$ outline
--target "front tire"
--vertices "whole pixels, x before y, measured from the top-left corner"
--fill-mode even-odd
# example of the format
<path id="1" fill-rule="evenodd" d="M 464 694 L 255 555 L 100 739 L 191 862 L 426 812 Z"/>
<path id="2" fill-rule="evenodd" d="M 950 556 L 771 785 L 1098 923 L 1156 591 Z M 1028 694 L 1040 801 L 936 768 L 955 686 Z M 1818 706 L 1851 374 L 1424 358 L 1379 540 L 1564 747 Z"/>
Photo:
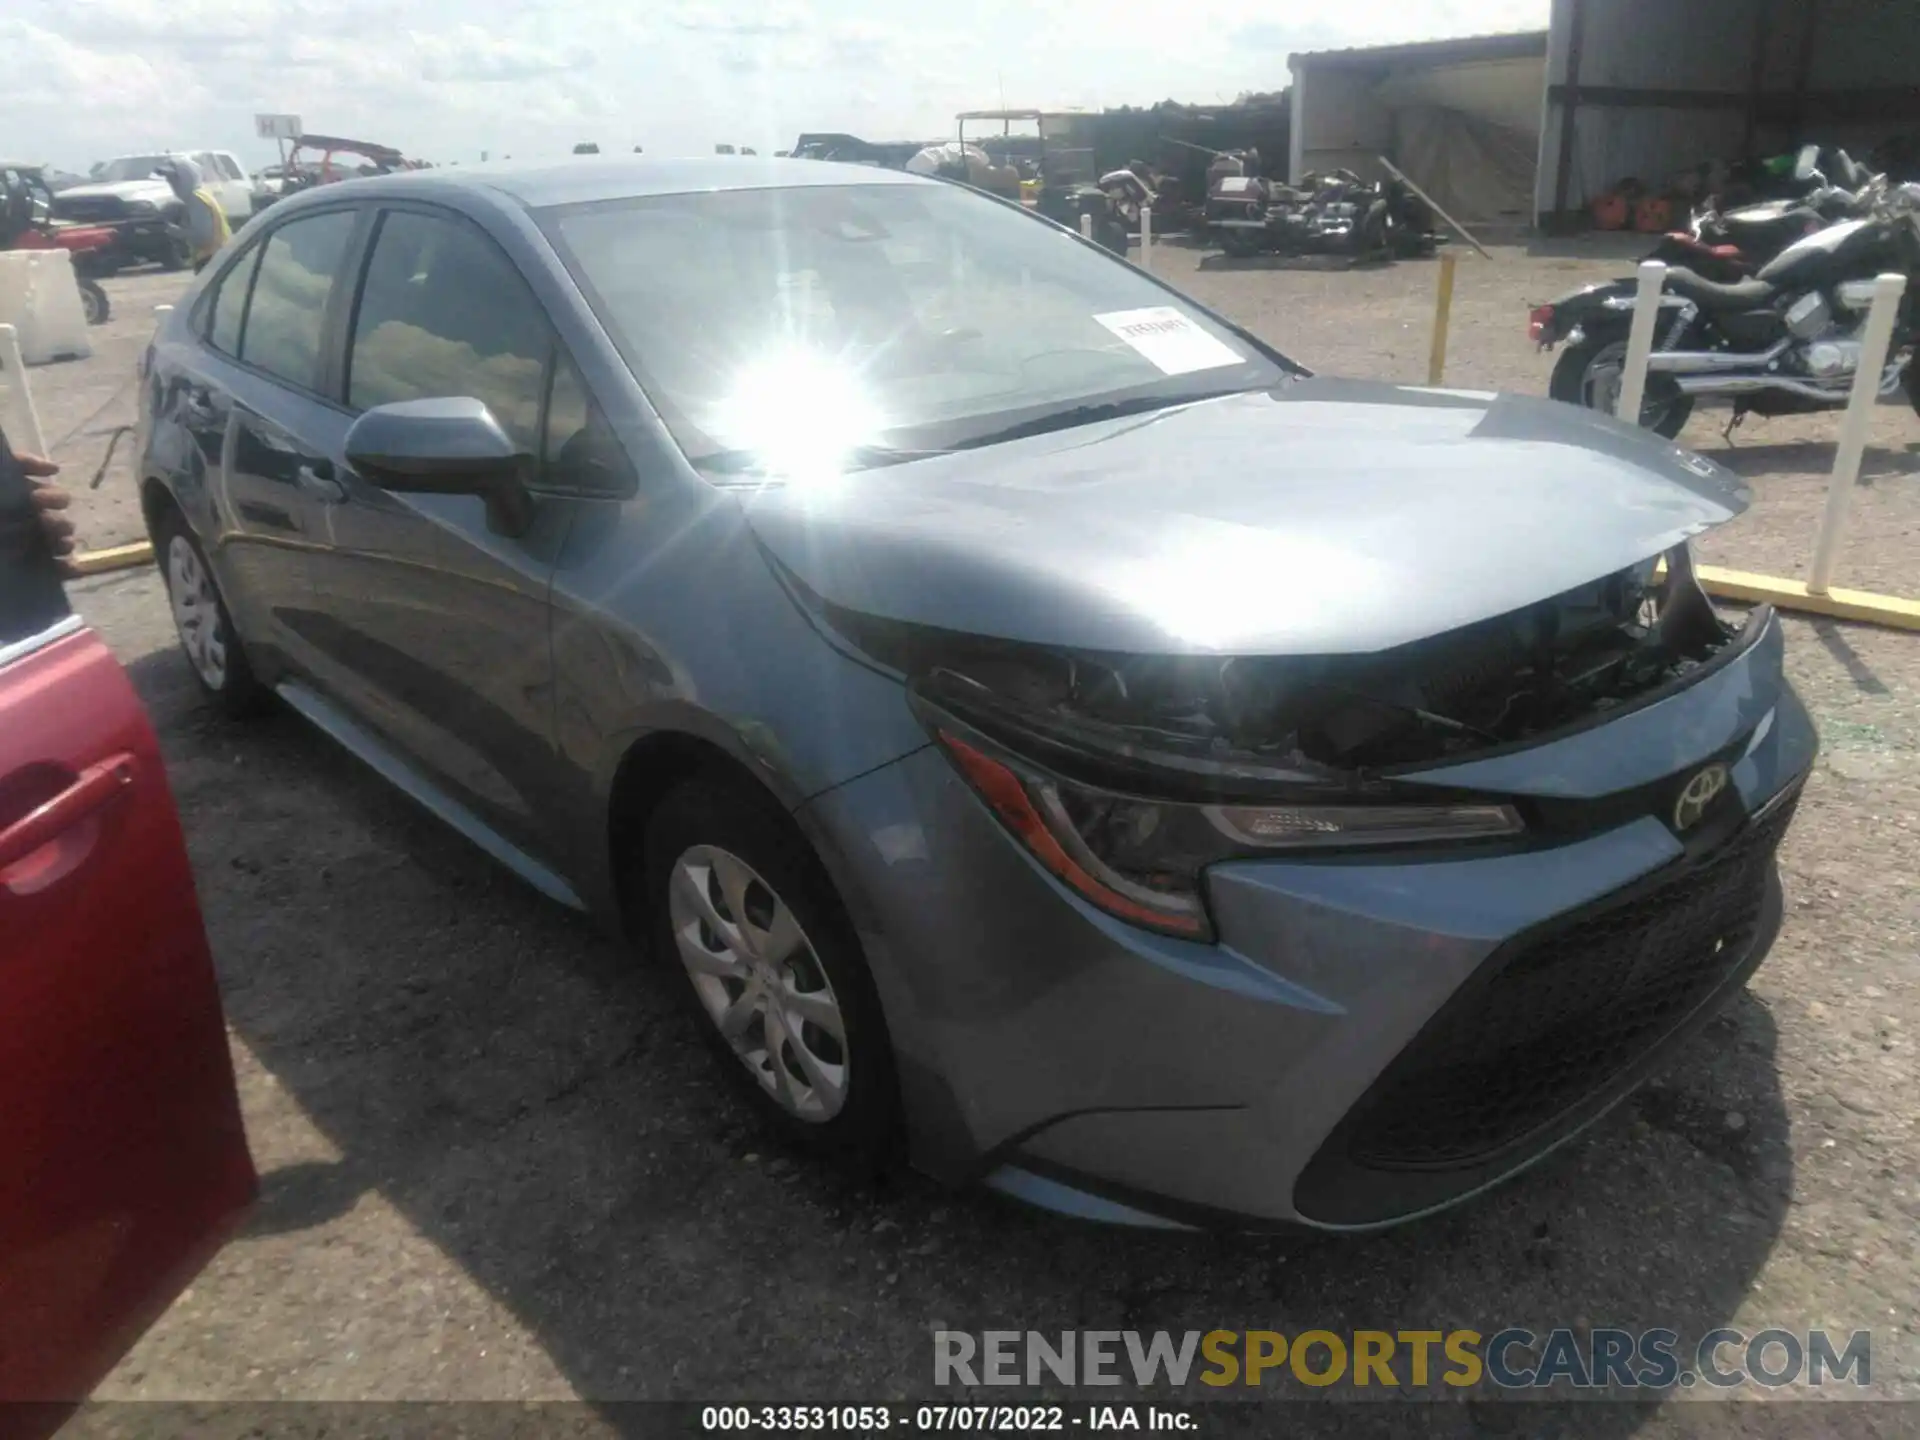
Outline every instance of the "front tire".
<path id="1" fill-rule="evenodd" d="M 1624 334 L 1589 336 L 1562 351 L 1551 375 L 1549 394 L 1554 399 L 1611 415 L 1615 411 L 1627 345 Z M 1668 439 L 1676 438 L 1692 413 L 1693 400 L 1675 390 L 1669 377 L 1650 374 L 1643 398 L 1640 425 Z"/>
<path id="2" fill-rule="evenodd" d="M 221 710 L 235 719 L 255 714 L 264 709 L 270 692 L 257 680 L 201 547 L 177 509 L 169 508 L 155 526 L 153 537 L 155 556 L 166 584 L 177 636 L 191 669 L 204 694 Z"/>
<path id="3" fill-rule="evenodd" d="M 1246 232 L 1231 228 L 1223 228 L 1219 233 L 1219 243 L 1222 251 L 1226 256 L 1238 259 L 1251 258 L 1259 252 L 1259 241 Z"/>
<path id="4" fill-rule="evenodd" d="M 679 990 L 729 1083 L 789 1144 L 872 1171 L 890 1160 L 900 1127 L 893 1055 L 875 989 L 856 933 L 818 860 L 783 812 L 744 783 L 700 776 L 680 784 L 663 799 L 648 823 L 638 879 L 644 896 L 650 948 L 658 962 L 679 973 Z"/>

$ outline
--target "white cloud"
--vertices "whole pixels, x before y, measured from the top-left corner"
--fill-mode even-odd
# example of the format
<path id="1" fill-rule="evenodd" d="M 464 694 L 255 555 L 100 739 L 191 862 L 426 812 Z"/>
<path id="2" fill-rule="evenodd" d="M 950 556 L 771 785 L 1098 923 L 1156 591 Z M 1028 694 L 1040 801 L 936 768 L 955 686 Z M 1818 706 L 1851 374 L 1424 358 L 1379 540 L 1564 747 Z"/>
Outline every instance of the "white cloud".
<path id="1" fill-rule="evenodd" d="M 843 130 L 881 140 L 947 135 L 955 110 L 998 104 L 1141 104 L 1169 98 L 1205 102 L 1286 85 L 1288 51 L 1543 26 L 1550 0 L 1310 0 L 1257 12 L 1240 0 L 1183 0 L 1177 11 L 1098 0 L 974 0 L 912 14 L 895 0 L 690 0 L 650 7 L 625 0 L 80 0 L 12 0 L 0 25 L 0 133 L 72 168 L 115 153 L 165 146 L 231 148 L 262 162 L 272 146 L 252 138 L 253 113 L 292 111 L 312 130 L 383 141 L 434 161 L 566 153 L 580 139 L 620 151 L 640 142 L 652 153 L 706 153 L 716 141 L 783 149 L 801 130 Z"/>

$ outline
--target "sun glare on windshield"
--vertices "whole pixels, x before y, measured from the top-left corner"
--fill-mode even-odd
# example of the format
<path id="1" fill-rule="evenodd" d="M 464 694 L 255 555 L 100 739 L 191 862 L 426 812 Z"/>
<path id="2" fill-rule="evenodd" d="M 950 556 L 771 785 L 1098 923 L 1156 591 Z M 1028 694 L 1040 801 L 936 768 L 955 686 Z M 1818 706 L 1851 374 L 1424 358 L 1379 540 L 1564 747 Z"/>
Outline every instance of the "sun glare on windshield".
<path id="1" fill-rule="evenodd" d="M 725 444 L 755 454 L 767 474 L 804 482 L 820 482 L 842 475 L 854 450 L 876 442 L 885 421 L 860 378 L 842 359 L 806 347 L 788 346 L 754 360 L 740 370 L 724 399 L 716 406 L 708 429 Z"/>

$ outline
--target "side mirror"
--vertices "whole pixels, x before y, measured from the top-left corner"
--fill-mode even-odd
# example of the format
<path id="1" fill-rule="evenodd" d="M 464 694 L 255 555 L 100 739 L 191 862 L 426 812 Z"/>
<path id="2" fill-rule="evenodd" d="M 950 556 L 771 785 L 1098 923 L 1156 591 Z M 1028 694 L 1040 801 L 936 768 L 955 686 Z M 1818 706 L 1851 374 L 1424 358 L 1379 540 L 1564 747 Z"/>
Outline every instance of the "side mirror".
<path id="1" fill-rule="evenodd" d="M 535 461 L 504 432 L 484 402 L 470 396 L 397 402 L 368 409 L 349 427 L 344 446 L 348 462 L 374 483 L 397 493 L 472 494 L 485 499 L 489 526 L 502 534 L 524 535 L 532 520 L 532 500 L 525 483 Z"/>

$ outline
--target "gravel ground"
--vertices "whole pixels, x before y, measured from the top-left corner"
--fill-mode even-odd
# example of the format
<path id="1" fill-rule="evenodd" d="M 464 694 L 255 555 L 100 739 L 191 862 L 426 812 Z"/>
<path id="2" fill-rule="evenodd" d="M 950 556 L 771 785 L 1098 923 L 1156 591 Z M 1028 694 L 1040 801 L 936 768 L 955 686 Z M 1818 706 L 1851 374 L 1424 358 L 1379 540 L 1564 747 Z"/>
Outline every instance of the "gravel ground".
<path id="1" fill-rule="evenodd" d="M 1872 1329 L 1876 1394 L 1920 1397 L 1920 1136 L 1915 1133 L 1920 840 L 1920 641 L 1884 630 L 1790 619 L 1789 668 L 1822 727 L 1826 750 L 1783 852 L 1789 919 L 1773 955 L 1745 994 L 1651 1086 L 1531 1175 L 1447 1216 L 1372 1239 L 1336 1242 L 1114 1232 L 1082 1227 L 904 1177 L 874 1189 L 782 1155 L 720 1089 L 660 978 L 514 881 L 289 717 L 236 728 L 203 709 L 172 642 L 158 580 L 139 572 L 78 583 L 79 604 L 129 666 L 161 729 L 219 962 L 263 1201 L 257 1217 L 105 1383 L 103 1399 L 871 1399 L 929 1392 L 932 1328 L 1550 1328 L 1556 1325 Z M 1424 377 L 1433 265 L 1334 273 L 1212 261 L 1171 245 L 1156 253 L 1164 274 L 1319 369 L 1410 380 Z M 1704 418 L 1685 439 L 1755 478 L 1755 509 L 1701 547 L 1720 564 L 1798 575 L 1823 495 L 1832 419 L 1754 423 L 1729 454 Z M 1448 385 L 1542 390 L 1547 366 L 1524 342 L 1525 304 L 1621 270 L 1617 261 L 1534 258 L 1509 249 L 1461 261 Z M 131 400 L 111 401 L 174 277 L 110 281 L 116 313 L 95 359 L 33 372 L 42 421 L 70 475 L 86 478 Z M 1913 593 L 1920 422 L 1892 407 L 1881 412 L 1841 582 Z M 1564 1434 L 1757 1433 L 1758 1408 L 1673 1403 L 1660 1410 L 1583 1406 Z M 123 461 L 79 510 L 87 545 L 137 538 L 138 514 Z M 1920 1434 L 1916 1408 L 1853 1406 L 1808 1433 Z M 1477 1406 L 1429 1411 L 1404 1433 L 1455 1427 L 1548 1433 Z M 115 1434 L 126 1414 L 108 1408 L 77 1426 Z"/>

